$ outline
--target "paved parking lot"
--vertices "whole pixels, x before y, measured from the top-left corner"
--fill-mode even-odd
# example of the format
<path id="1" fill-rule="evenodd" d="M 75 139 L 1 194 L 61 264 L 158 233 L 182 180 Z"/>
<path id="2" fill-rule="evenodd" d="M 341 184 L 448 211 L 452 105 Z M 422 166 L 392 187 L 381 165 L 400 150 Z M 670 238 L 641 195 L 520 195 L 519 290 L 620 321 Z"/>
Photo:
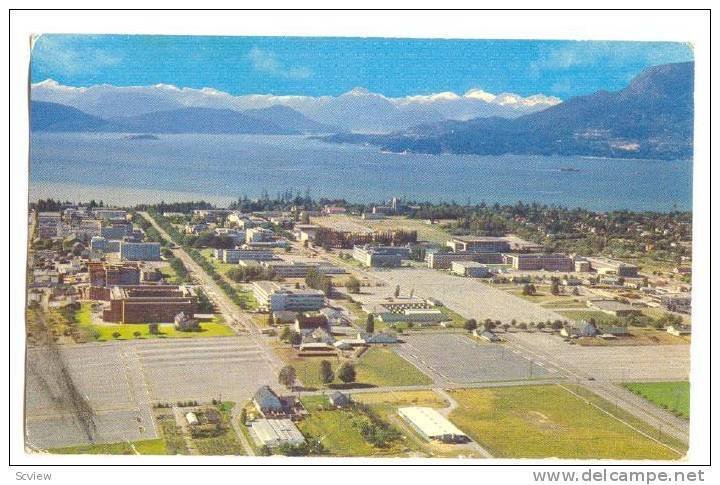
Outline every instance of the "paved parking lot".
<path id="1" fill-rule="evenodd" d="M 157 437 L 152 417 L 149 397 L 145 389 L 140 369 L 129 359 L 124 347 L 116 344 L 75 346 L 61 348 L 58 354 L 67 371 L 66 375 L 54 353 L 39 349 L 29 349 L 28 354 L 28 368 L 26 380 L 26 440 L 29 446 L 42 449 L 89 443 L 91 435 L 97 442 L 114 442 L 152 439 Z M 79 399 L 73 401 L 70 381 L 75 385 Z M 82 400 L 89 404 L 86 413 Z"/>
<path id="2" fill-rule="evenodd" d="M 538 356 L 548 358 L 561 366 L 584 376 L 591 376 L 599 380 L 617 381 L 652 380 L 687 380 L 690 372 L 690 345 L 610 346 L 591 346 L 569 345 L 559 337 L 537 332 L 533 333 L 518 332 L 508 334 L 509 341 L 522 349 L 534 352 Z"/>
<path id="3" fill-rule="evenodd" d="M 372 288 L 373 292 L 383 293 L 382 296 L 391 296 L 396 285 L 400 285 L 402 294 L 408 294 L 412 288 L 416 296 L 436 298 L 466 318 L 474 318 L 479 321 L 489 318 L 509 323 L 513 318 L 520 322 L 566 319 L 555 312 L 501 290 L 492 287 L 473 278 L 468 278 L 452 275 L 446 272 L 424 268 L 409 269 L 403 268 L 390 270 L 372 271 L 373 276 L 388 283 L 384 288 Z"/>
<path id="4" fill-rule="evenodd" d="M 198 400 L 206 400 L 217 398 L 239 402 L 249 398 L 260 385 L 275 383 L 277 378 L 260 347 L 248 337 L 226 337 L 222 338 L 195 340 L 181 339 L 158 341 L 150 341 L 133 345 L 133 352 L 143 371 L 150 395 L 157 401 Z"/>
<path id="5" fill-rule="evenodd" d="M 37 449 L 45 449 L 90 443 L 88 428 L 96 443 L 152 439 L 158 436 L 152 417 L 151 403 L 184 400 L 204 401 L 217 398 L 239 402 L 249 398 L 260 385 L 276 382 L 276 373 L 262 349 L 249 336 L 199 339 L 140 340 L 66 346 L 61 347 L 58 354 L 81 399 L 89 404 L 89 416 L 67 396 L 72 395 L 55 354 L 39 349 L 29 349 L 26 394 L 26 422 L 27 444 Z"/>
<path id="6" fill-rule="evenodd" d="M 397 353 L 408 360 L 434 379 L 436 383 L 442 385 L 465 384 L 553 377 L 557 375 L 556 370 L 529 360 L 502 345 L 479 343 L 464 335 L 448 333 L 438 333 L 436 334 L 422 334 L 404 335 L 402 344 L 396 348 Z"/>

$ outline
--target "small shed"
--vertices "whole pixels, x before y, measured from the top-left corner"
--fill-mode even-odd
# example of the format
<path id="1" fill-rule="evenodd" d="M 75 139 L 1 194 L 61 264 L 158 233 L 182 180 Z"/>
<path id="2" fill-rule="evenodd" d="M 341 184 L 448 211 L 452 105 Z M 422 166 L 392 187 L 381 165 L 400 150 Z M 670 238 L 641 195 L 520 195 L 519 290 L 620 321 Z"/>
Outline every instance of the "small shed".
<path id="1" fill-rule="evenodd" d="M 350 396 L 338 391 L 335 391 L 328 396 L 329 403 L 333 406 L 337 408 L 341 408 L 349 406 L 351 402 Z"/>
<path id="2" fill-rule="evenodd" d="M 193 412 L 189 412 L 185 414 L 185 417 L 189 425 L 193 426 L 194 425 L 198 425 L 199 421 L 196 414 Z"/>

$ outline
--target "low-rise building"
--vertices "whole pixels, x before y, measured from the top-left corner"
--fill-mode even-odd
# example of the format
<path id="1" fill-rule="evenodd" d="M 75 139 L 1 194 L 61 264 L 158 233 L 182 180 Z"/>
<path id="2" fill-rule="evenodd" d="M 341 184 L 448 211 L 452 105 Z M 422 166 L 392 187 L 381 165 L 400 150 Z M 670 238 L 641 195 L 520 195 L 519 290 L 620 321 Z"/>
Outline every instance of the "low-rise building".
<path id="1" fill-rule="evenodd" d="M 253 292 L 256 300 L 261 308 L 271 311 L 280 311 L 284 310 L 301 311 L 307 311 L 318 310 L 325 306 L 325 296 L 322 291 L 308 288 L 297 288 L 268 281 L 258 281 L 253 283 Z"/>
<path id="2" fill-rule="evenodd" d="M 241 260 L 268 261 L 276 258 L 272 250 L 264 249 L 252 249 L 249 248 L 245 249 L 227 249 L 222 252 L 222 261 L 226 263 L 236 264 Z"/>
<path id="3" fill-rule="evenodd" d="M 687 326 L 674 326 L 672 325 L 667 327 L 666 331 L 670 334 L 676 336 L 687 336 L 691 335 L 691 327 Z"/>
<path id="4" fill-rule="evenodd" d="M 183 331 L 196 331 L 200 329 L 199 320 L 190 316 L 184 312 L 179 312 L 175 317 L 174 322 L 174 326 L 176 330 Z"/>
<path id="5" fill-rule="evenodd" d="M 445 244 L 455 252 L 485 252 L 500 253 L 507 252 L 511 250 L 510 244 L 505 237 L 489 237 L 467 236 L 455 236 Z"/>
<path id="6" fill-rule="evenodd" d="M 570 257 L 563 254 L 516 253 L 517 254 L 503 254 L 505 263 L 511 265 L 514 270 L 525 271 L 540 271 L 538 270 L 553 271 L 572 272 L 575 268 L 574 260 Z"/>
<path id="7" fill-rule="evenodd" d="M 330 405 L 336 408 L 344 408 L 348 406 L 352 403 L 350 396 L 339 391 L 334 391 L 328 396 L 328 400 Z"/>
<path id="8" fill-rule="evenodd" d="M 404 407 L 398 409 L 398 414 L 405 420 L 422 436 L 427 440 L 438 441 L 445 443 L 464 443 L 470 441 L 467 435 L 464 433 L 434 409 L 426 407 Z"/>
<path id="9" fill-rule="evenodd" d="M 138 323 L 159 323 L 174 322 L 176 315 L 182 312 L 191 317 L 195 314 L 197 307 L 197 298 L 194 291 L 186 286 L 164 285 L 140 285 L 136 286 L 114 287 L 110 290 L 109 301 L 109 307 L 103 311 L 103 319 L 107 322 L 114 322 L 127 324 Z"/>
<path id="10" fill-rule="evenodd" d="M 586 260 L 591 264 L 591 269 L 595 271 L 599 274 L 608 275 L 610 274 L 625 277 L 638 277 L 638 267 L 634 265 L 611 259 L 602 257 L 587 257 Z"/>
<path id="11" fill-rule="evenodd" d="M 306 442 L 304 437 L 292 420 L 284 418 L 285 419 L 259 419 L 252 422 L 251 426 L 252 432 L 261 445 L 271 448 L 276 448 L 283 445 L 297 446 Z"/>
<path id="12" fill-rule="evenodd" d="M 638 316 L 642 315 L 642 311 L 638 308 L 632 306 L 615 300 L 598 300 L 592 299 L 587 301 L 587 305 L 605 313 L 618 317 Z"/>
<path id="13" fill-rule="evenodd" d="M 434 309 L 405 309 L 400 312 L 385 312 L 378 314 L 378 318 L 381 322 L 386 323 L 407 322 L 423 324 L 429 324 L 438 323 L 449 320 L 449 319 L 442 311 Z"/>
<path id="14" fill-rule="evenodd" d="M 264 385 L 257 390 L 252 399 L 253 404 L 259 414 L 265 417 L 268 417 L 285 414 L 284 404 L 276 393 L 268 386 Z"/>
<path id="15" fill-rule="evenodd" d="M 473 261 L 453 261 L 451 267 L 452 272 L 461 276 L 480 278 L 487 277 L 490 273 L 487 265 Z"/>
<path id="16" fill-rule="evenodd" d="M 450 269 L 453 262 L 471 261 L 486 264 L 504 264 L 502 253 L 488 253 L 466 252 L 451 252 L 447 253 L 437 252 L 429 252 L 426 256 L 425 260 L 431 269 Z"/>
<path id="17" fill-rule="evenodd" d="M 399 267 L 403 259 L 409 259 L 410 249 L 406 247 L 386 246 L 378 246 L 365 245 L 361 246 L 355 246 L 353 250 L 353 258 L 368 267 Z"/>

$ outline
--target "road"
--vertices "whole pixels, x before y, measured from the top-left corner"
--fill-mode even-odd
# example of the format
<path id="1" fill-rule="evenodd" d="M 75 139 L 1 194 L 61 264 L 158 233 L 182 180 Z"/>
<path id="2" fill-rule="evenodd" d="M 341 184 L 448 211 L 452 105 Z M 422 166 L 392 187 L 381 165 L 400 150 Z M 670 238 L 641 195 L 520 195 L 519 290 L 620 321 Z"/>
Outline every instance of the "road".
<path id="1" fill-rule="evenodd" d="M 673 415 L 625 389 L 620 387 L 614 382 L 589 373 L 558 358 L 539 345 L 534 345 L 532 340 L 519 340 L 509 332 L 506 345 L 526 358 L 538 363 L 558 369 L 562 376 L 586 387 L 623 410 L 667 434 L 686 443 L 689 441 L 689 422 Z M 181 248 L 172 250 L 176 257 L 180 258 L 190 272 L 200 279 L 203 285 L 213 293 L 219 308 L 237 332 L 246 332 L 252 336 L 264 351 L 269 362 L 276 372 L 284 365 L 263 340 L 260 330 L 256 326 L 224 293 L 203 269 Z M 173 240 L 147 212 L 140 213 L 168 240 Z M 462 387 L 486 387 L 503 383 L 484 383 L 474 384 L 457 384 Z M 352 392 L 382 392 L 394 388 L 371 388 L 366 391 L 357 389 Z M 399 275 L 381 274 L 383 275 L 370 275 L 395 282 L 394 277 Z M 511 384 L 518 385 L 531 383 L 538 384 L 538 380 L 534 379 L 530 381 L 515 381 Z M 529 302 L 522 300 L 522 304 L 537 306 Z M 427 389 L 432 386 L 419 386 L 418 389 Z M 416 271 L 406 276 L 417 276 Z M 414 387 L 403 387 L 405 391 Z M 547 310 L 538 308 L 540 313 Z M 558 382 L 551 378 L 548 382 Z M 366 272 L 353 268 L 357 271 Z"/>
<path id="2" fill-rule="evenodd" d="M 205 271 L 201 266 L 196 263 L 180 245 L 172 250 L 173 254 L 180 259 L 190 274 L 198 280 L 212 299 L 230 327 L 239 334 L 244 334 L 250 337 L 262 352 L 266 361 L 276 375 L 284 364 L 280 360 L 268 346 L 260 330 L 248 316 L 234 303 Z M 248 455 L 254 455 L 253 449 L 238 428 L 239 410 L 241 406 L 235 406 L 233 410 L 232 423 L 240 440 Z M 172 238 L 157 222 L 148 212 L 141 212 L 142 216 L 167 240 L 177 243 Z"/>
<path id="3" fill-rule="evenodd" d="M 507 341 L 506 345 L 520 353 L 527 358 L 553 366 L 566 376 L 569 381 L 586 387 L 599 396 L 664 433 L 684 442 L 689 443 L 689 421 L 680 418 L 658 407 L 628 390 L 617 385 L 615 381 L 605 378 L 601 372 L 589 372 L 563 360 L 537 345 L 530 344 L 531 340 L 526 338 L 520 339 L 520 334 L 509 333 L 503 336 Z"/>

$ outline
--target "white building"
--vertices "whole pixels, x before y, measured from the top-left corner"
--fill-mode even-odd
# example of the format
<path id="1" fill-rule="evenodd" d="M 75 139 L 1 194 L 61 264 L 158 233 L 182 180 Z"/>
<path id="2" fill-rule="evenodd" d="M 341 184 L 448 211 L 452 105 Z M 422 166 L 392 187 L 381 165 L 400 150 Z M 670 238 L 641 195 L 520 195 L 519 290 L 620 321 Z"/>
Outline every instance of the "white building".
<path id="1" fill-rule="evenodd" d="M 275 259 L 274 253 L 270 250 L 260 249 L 225 249 L 222 254 L 222 262 L 236 264 L 241 260 L 267 261 Z"/>
<path id="2" fill-rule="evenodd" d="M 308 288 L 304 289 L 300 289 L 289 286 L 282 286 L 277 283 L 268 281 L 258 281 L 253 283 L 253 292 L 259 306 L 264 309 L 271 311 L 279 311 L 288 310 L 301 312 L 306 311 L 317 310 L 325 306 L 325 296 L 322 291 Z"/>
<path id="3" fill-rule="evenodd" d="M 489 270 L 487 265 L 473 261 L 453 261 L 451 264 L 451 271 L 457 275 L 478 278 L 487 277 L 489 274 Z"/>
<path id="4" fill-rule="evenodd" d="M 260 419 L 253 422 L 251 426 L 254 435 L 261 445 L 273 448 L 286 444 L 296 446 L 304 443 L 305 439 L 294 423 L 289 419 Z"/>
<path id="5" fill-rule="evenodd" d="M 398 414 L 404 419 L 417 431 L 424 437 L 429 440 L 435 440 L 447 443 L 467 442 L 470 441 L 469 437 L 435 410 L 427 407 L 405 407 L 398 409 Z"/>

